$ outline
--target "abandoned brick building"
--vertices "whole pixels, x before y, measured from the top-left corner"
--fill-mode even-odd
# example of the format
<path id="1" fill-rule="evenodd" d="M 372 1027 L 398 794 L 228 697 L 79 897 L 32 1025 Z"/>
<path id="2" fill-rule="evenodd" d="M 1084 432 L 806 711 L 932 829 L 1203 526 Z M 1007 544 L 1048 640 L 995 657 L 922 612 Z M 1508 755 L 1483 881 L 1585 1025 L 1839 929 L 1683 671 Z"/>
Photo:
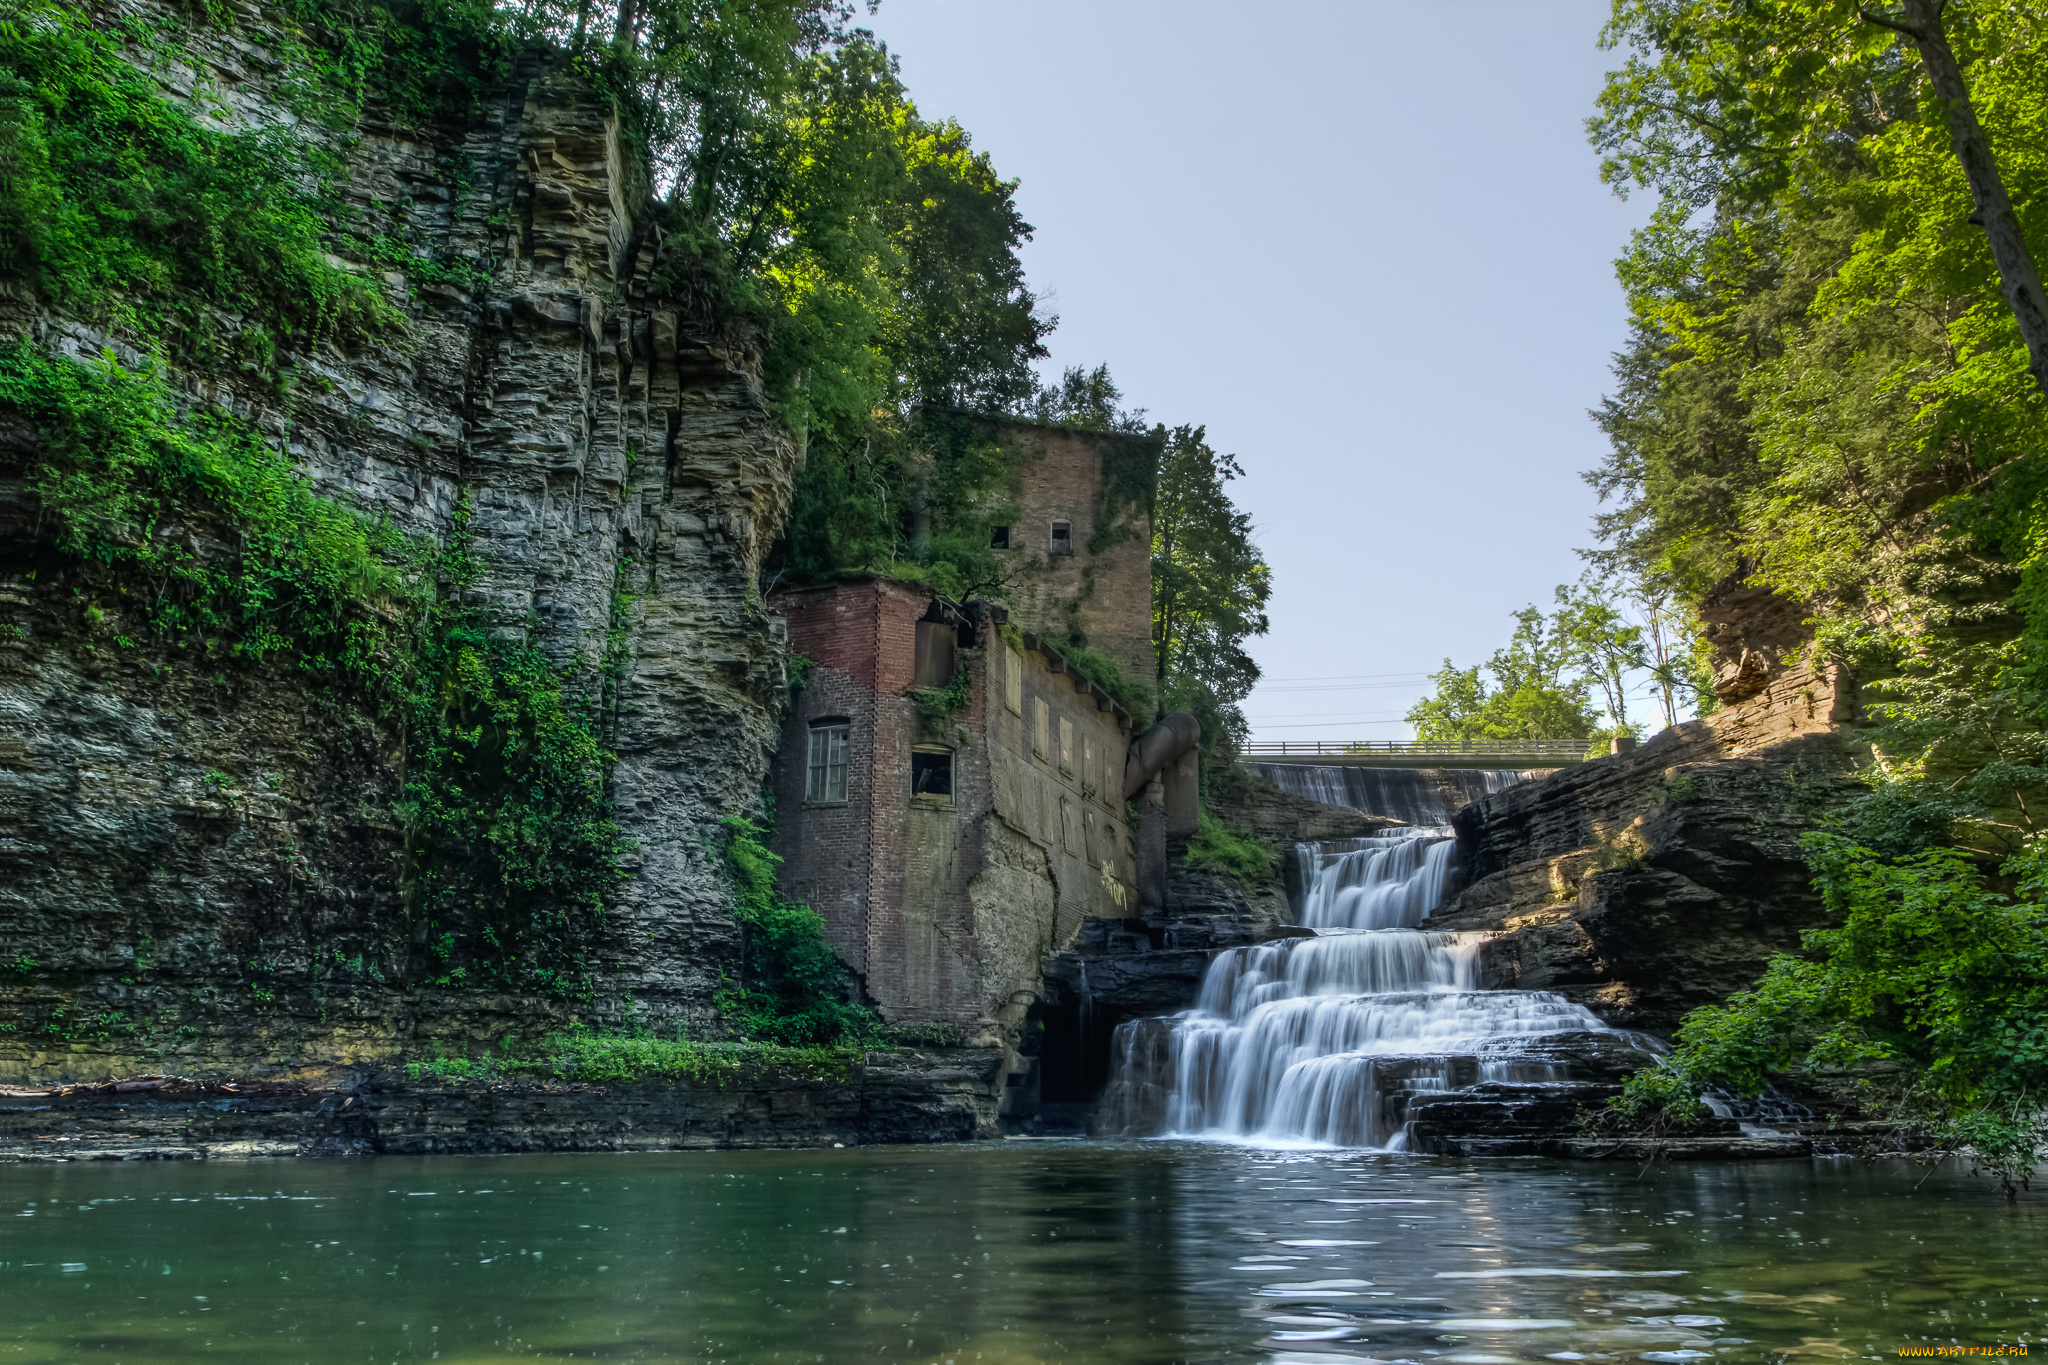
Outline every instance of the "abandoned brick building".
<path id="1" fill-rule="evenodd" d="M 1076 934 L 1085 918 L 1131 916 L 1138 900 L 1138 842 L 1125 817 L 1126 752 L 1140 722 L 1069 662 L 1055 641 L 1078 633 L 1136 680 L 1152 675 L 1149 496 L 1129 497 L 1136 468 L 1150 485 L 1152 449 L 1144 438 L 1023 423 L 992 424 L 996 440 L 1020 445 L 1023 467 L 1014 523 L 995 532 L 995 546 L 1019 558 L 1008 607 L 946 603 L 922 585 L 869 574 L 774 591 L 770 607 L 786 619 L 791 651 L 811 662 L 805 683 L 788 715 L 771 777 L 783 890 L 821 913 L 830 939 L 890 1023 L 945 1022 L 1013 1044 L 1036 994 L 1042 958 Z"/>

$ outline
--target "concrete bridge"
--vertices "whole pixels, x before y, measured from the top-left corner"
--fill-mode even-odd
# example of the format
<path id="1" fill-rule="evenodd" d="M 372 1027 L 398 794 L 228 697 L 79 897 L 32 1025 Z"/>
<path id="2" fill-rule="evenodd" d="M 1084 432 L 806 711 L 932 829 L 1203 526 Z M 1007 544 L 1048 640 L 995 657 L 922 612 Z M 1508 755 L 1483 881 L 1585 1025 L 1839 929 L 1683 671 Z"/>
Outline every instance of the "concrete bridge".
<path id="1" fill-rule="evenodd" d="M 1524 769 L 1569 767 L 1585 760 L 1588 746 L 1585 740 L 1466 742 L 1384 741 L 1265 741 L 1248 743 L 1241 752 L 1242 760 L 1253 763 L 1297 763 L 1306 765 L 1436 769 Z"/>

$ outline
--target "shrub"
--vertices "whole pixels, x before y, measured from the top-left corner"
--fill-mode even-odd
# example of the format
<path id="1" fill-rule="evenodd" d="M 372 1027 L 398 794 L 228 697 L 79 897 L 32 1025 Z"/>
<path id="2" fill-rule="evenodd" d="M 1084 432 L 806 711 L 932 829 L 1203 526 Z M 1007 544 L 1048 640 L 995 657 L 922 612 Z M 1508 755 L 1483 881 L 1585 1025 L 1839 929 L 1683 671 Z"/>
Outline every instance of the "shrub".
<path id="1" fill-rule="evenodd" d="M 852 976 L 825 938 L 823 917 L 808 906 L 785 897 L 775 888 L 775 871 L 782 860 L 766 846 L 767 828 L 742 817 L 728 816 L 723 823 L 727 833 L 725 856 L 733 881 L 733 911 L 743 933 L 739 980 L 728 980 L 716 998 L 719 1010 L 737 1035 L 748 1040 L 798 1046 L 849 1045 L 875 1038 L 882 1024 L 872 1010 L 852 1000 L 855 988 Z"/>
<path id="2" fill-rule="evenodd" d="M 1275 869 L 1275 857 L 1271 849 L 1251 833 L 1231 826 L 1204 810 L 1200 813 L 1197 832 L 1188 840 L 1186 858 L 1190 864 L 1226 874 L 1253 885 L 1271 880 Z"/>

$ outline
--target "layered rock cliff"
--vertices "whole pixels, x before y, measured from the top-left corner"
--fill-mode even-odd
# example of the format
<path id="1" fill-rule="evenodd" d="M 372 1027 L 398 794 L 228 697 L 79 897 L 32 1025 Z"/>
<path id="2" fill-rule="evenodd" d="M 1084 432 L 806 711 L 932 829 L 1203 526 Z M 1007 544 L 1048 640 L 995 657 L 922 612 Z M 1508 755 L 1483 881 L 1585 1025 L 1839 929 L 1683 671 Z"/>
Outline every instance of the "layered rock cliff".
<path id="1" fill-rule="evenodd" d="M 460 514 L 476 569 L 463 601 L 496 635 L 528 641 L 565 671 L 610 669 L 606 743 L 618 755 L 610 794 L 628 853 L 569 991 L 453 980 L 420 918 L 408 914 L 412 852 L 394 810 L 409 760 L 399 715 L 345 689 L 312 685 L 290 660 L 198 660 L 147 630 L 148 590 L 57 552 L 27 478 L 39 454 L 34 428 L 0 413 L 0 902 L 0 1075 L 95 1076 L 143 1067 L 188 1071 L 345 1062 L 532 1034 L 575 1013 L 664 1024 L 705 1020 L 737 939 L 713 836 L 721 814 L 756 804 L 783 677 L 783 650 L 755 593 L 758 564 L 785 511 L 800 450 L 765 407 L 754 342 L 717 325 L 699 303 L 655 290 L 659 236 L 637 213 L 632 164 L 607 108 L 532 52 L 465 122 L 422 133 L 383 124 L 374 104 L 346 143 L 345 211 L 398 226 L 437 260 L 468 263 L 471 285 L 335 257 L 344 268 L 379 279 L 407 325 L 390 344 L 345 353 L 329 344 L 292 358 L 299 380 L 286 396 L 254 374 L 174 374 L 187 402 L 230 414 L 284 447 L 315 489 L 442 546 Z M 156 73 L 170 101 L 222 127 L 293 126 L 280 18 L 250 5 L 231 29 L 197 28 Z M 94 329 L 17 291 L 0 298 L 0 339 L 30 338 L 47 353 L 137 364 L 152 338 Z"/>
<path id="2" fill-rule="evenodd" d="M 1556 991 L 1619 1025 L 1668 1032 L 1687 1011 L 1752 985 L 1773 953 L 1798 950 L 1801 933 L 1826 922 L 1799 844 L 1819 816 L 1854 793 L 1854 767 L 1865 755 L 1848 727 L 1856 712 L 1852 683 L 1840 669 L 1810 662 L 1810 634 L 1796 605 L 1765 591 L 1730 585 L 1702 607 L 1722 710 L 1668 730 L 1633 751 L 1589 762 L 1477 801 L 1455 816 L 1465 889 L 1431 916 L 1431 927 L 1494 931 L 1484 956 L 1489 986 Z"/>

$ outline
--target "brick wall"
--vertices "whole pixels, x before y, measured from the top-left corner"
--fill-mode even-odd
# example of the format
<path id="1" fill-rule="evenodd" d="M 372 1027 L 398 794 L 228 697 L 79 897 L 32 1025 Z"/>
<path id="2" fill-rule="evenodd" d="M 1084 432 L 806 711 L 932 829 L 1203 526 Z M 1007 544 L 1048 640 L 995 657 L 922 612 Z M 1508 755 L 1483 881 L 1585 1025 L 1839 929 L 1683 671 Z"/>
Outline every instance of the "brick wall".
<path id="1" fill-rule="evenodd" d="M 861 977 L 868 996 L 891 1022 L 945 1020 L 1011 1037 L 1021 1027 L 1043 955 L 1073 935 L 1086 915 L 1122 916 L 1133 903 L 1131 845 L 1118 783 L 1128 730 L 1039 653 L 1014 651 L 987 625 L 979 634 L 980 658 L 961 658 L 969 674 L 969 703 L 936 733 L 921 733 L 915 702 L 907 694 L 914 676 L 915 626 L 932 600 L 923 589 L 878 577 L 776 592 L 770 604 L 788 620 L 791 648 L 815 664 L 789 715 L 770 778 L 779 813 L 772 846 L 784 859 L 781 887 L 821 912 L 829 940 Z M 803 799 L 809 731 L 814 720 L 845 718 L 850 725 L 848 799 L 844 804 L 807 805 Z M 952 803 L 911 797 L 911 755 L 918 744 L 939 744 L 953 753 Z M 1052 745 L 1044 756 L 1034 756 L 1027 718 L 1039 701 L 1048 708 Z M 1015 659 L 1023 714 L 1006 706 L 1006 672 Z M 1061 721 L 1071 737 L 1068 763 L 1061 764 Z"/>
<path id="2" fill-rule="evenodd" d="M 1104 484 L 1104 453 L 1112 447 L 1144 438 L 1008 422 L 998 428 L 1001 443 L 1020 446 L 1025 453 L 1018 497 L 1019 519 L 1012 529 L 1011 552 L 1032 567 L 1012 581 L 1011 616 L 1020 627 L 1059 637 L 1078 629 L 1092 646 L 1115 657 L 1131 680 L 1149 685 L 1154 674 L 1151 625 L 1150 523 L 1141 508 L 1125 517 L 1132 534 L 1097 554 L 1089 553 Z M 1051 555 L 1051 526 L 1056 519 L 1071 523 L 1073 555 Z"/>

